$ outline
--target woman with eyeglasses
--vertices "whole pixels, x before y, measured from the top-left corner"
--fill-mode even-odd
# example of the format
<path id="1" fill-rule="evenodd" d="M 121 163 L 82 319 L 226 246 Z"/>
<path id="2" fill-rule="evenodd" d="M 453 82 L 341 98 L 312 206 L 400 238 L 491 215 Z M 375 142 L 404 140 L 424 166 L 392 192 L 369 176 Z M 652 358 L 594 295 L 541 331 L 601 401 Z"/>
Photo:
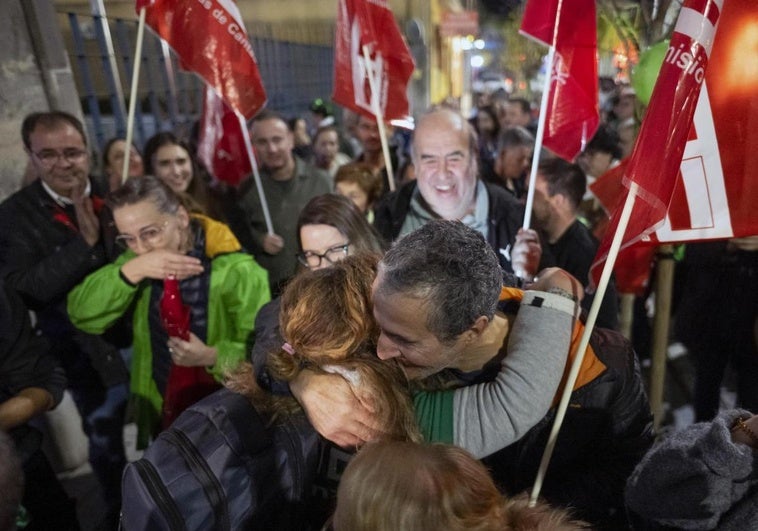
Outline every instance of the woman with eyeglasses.
<path id="1" fill-rule="evenodd" d="M 270 299 L 267 274 L 242 248 L 227 226 L 202 215 L 190 213 L 179 197 L 157 177 L 129 178 L 122 187 L 111 193 L 108 199 L 118 231 L 117 242 L 126 249 L 115 262 L 105 266 L 90 275 L 69 294 L 68 309 L 71 320 L 79 328 L 90 333 L 102 333 L 133 306 L 134 350 L 131 371 L 131 388 L 138 430 L 138 446 L 143 449 L 161 425 L 165 395 L 172 363 L 184 367 L 201 367 L 218 382 L 244 358 L 257 311 Z M 178 279 L 182 302 L 191 309 L 188 340 L 168 336 L 161 319 L 160 303 L 164 290 L 164 280 L 171 277 Z"/>
<path id="2" fill-rule="evenodd" d="M 304 269 L 315 270 L 329 267 L 350 255 L 366 252 L 382 254 L 386 247 L 380 236 L 349 198 L 335 194 L 325 194 L 313 198 L 305 206 L 298 217 L 297 230 L 300 251 L 297 255 L 298 260 Z M 279 320 L 280 298 L 276 298 L 262 308 L 255 321 L 256 339 L 251 358 L 258 374 L 263 368 L 268 352 L 282 344 L 282 339 L 279 330 Z"/>

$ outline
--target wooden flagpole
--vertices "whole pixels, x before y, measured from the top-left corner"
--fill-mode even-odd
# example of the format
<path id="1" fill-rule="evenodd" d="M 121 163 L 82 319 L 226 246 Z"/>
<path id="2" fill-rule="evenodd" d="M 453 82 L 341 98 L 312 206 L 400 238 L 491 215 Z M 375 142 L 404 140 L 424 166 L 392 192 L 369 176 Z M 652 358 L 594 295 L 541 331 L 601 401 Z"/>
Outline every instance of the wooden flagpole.
<path id="1" fill-rule="evenodd" d="M 661 245 L 657 251 L 658 257 L 656 273 L 655 306 L 655 314 L 653 328 L 650 381 L 650 404 L 654 417 L 654 428 L 657 432 L 663 420 L 663 401 L 669 334 L 674 270 L 673 245 Z"/>
<path id="2" fill-rule="evenodd" d="M 599 311 L 605 293 L 620 249 L 623 237 L 628 225 L 636 198 L 638 187 L 637 183 L 632 182 L 620 217 L 618 226 L 606 259 L 594 299 L 578 347 L 577 353 L 570 370 L 556 414 L 555 418 L 530 497 L 529 506 L 534 506 L 539 496 L 545 476 L 557 439 L 579 371 L 582 364 Z"/>

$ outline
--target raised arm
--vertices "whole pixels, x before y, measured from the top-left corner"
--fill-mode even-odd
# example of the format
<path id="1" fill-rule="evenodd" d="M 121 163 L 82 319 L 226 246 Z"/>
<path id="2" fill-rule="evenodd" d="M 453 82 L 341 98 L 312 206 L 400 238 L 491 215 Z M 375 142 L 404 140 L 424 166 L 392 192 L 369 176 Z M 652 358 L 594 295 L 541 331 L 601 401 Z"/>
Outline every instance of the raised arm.
<path id="1" fill-rule="evenodd" d="M 549 409 L 563 374 L 570 346 L 571 334 L 577 306 L 573 301 L 559 294 L 537 291 L 526 291 L 509 337 L 507 353 L 502 362 L 500 371 L 493 381 L 448 391 L 418 393 L 414 399 L 418 419 L 425 437 L 430 440 L 455 444 L 466 449 L 478 458 L 491 454 L 516 441 L 543 418 Z M 444 429 L 445 423 L 450 423 L 452 429 Z"/>

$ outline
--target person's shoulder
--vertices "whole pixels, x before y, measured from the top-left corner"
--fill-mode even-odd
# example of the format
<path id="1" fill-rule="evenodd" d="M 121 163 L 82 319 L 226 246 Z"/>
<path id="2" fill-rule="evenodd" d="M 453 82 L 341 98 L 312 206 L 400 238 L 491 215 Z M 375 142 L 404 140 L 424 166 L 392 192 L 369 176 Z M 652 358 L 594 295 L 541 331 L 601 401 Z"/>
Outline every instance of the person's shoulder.
<path id="1" fill-rule="evenodd" d="M 581 252 L 592 254 L 596 252 L 599 244 L 590 231 L 581 221 L 577 219 L 568 228 L 558 241 L 562 241 L 572 249 Z"/>
<path id="2" fill-rule="evenodd" d="M 33 217 L 43 210 L 42 208 L 48 200 L 53 201 L 47 196 L 38 179 L 33 182 L 17 190 L 3 201 L 0 204 L 0 217 L 8 218 L 15 223 L 22 222 L 26 223 L 27 218 L 31 215 Z"/>
<path id="3" fill-rule="evenodd" d="M 412 180 L 405 183 L 395 190 L 387 193 L 383 196 L 381 202 L 393 203 L 404 200 L 404 199 L 409 201 L 414 192 L 417 188 L 417 180 Z"/>
<path id="4" fill-rule="evenodd" d="M 374 209 L 375 215 L 377 220 L 381 218 L 390 217 L 395 217 L 399 215 L 405 216 L 413 194 L 417 187 L 416 181 L 412 180 L 404 184 L 395 190 L 384 194 L 378 201 Z"/>
<path id="5" fill-rule="evenodd" d="M 502 188 L 502 187 L 492 183 L 481 181 L 488 193 L 490 204 L 498 208 L 507 208 L 517 210 L 523 213 L 524 207 L 513 194 Z"/>
<path id="6" fill-rule="evenodd" d="M 514 237 L 524 218 L 525 208 L 510 192 L 495 184 L 483 182 L 488 195 L 488 211 L 487 216 L 490 221 L 501 227 L 506 227 L 509 232 Z"/>
<path id="7" fill-rule="evenodd" d="M 294 156 L 296 167 L 295 174 L 297 179 L 302 183 L 307 183 L 316 188 L 323 188 L 326 190 L 322 193 L 328 193 L 331 189 L 331 181 L 328 172 L 317 167 L 296 156 Z"/>

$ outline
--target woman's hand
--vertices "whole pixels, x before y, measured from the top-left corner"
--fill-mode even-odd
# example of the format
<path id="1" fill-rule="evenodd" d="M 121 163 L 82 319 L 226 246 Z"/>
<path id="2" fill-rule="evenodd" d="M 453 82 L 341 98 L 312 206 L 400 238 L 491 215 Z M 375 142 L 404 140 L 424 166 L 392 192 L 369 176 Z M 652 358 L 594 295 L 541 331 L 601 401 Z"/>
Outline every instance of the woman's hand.
<path id="1" fill-rule="evenodd" d="M 172 275 L 181 280 L 202 273 L 203 268 L 199 259 L 164 249 L 156 249 L 135 257 L 124 264 L 121 268 L 121 273 L 133 284 L 137 284 L 147 278 L 160 280 Z"/>
<path id="2" fill-rule="evenodd" d="M 544 291 L 548 291 L 552 288 L 556 288 L 562 290 L 573 297 L 575 301 L 580 302 L 584 296 L 584 290 L 582 284 L 568 272 L 558 267 L 544 268 L 539 274 L 538 279 L 532 283 L 527 285 L 525 289 Z"/>
<path id="3" fill-rule="evenodd" d="M 172 360 L 176 365 L 189 367 L 200 366 L 210 366 L 215 364 L 217 360 L 217 349 L 207 345 L 193 333 L 190 333 L 190 338 L 188 342 L 176 337 L 170 337 L 167 343 Z"/>

